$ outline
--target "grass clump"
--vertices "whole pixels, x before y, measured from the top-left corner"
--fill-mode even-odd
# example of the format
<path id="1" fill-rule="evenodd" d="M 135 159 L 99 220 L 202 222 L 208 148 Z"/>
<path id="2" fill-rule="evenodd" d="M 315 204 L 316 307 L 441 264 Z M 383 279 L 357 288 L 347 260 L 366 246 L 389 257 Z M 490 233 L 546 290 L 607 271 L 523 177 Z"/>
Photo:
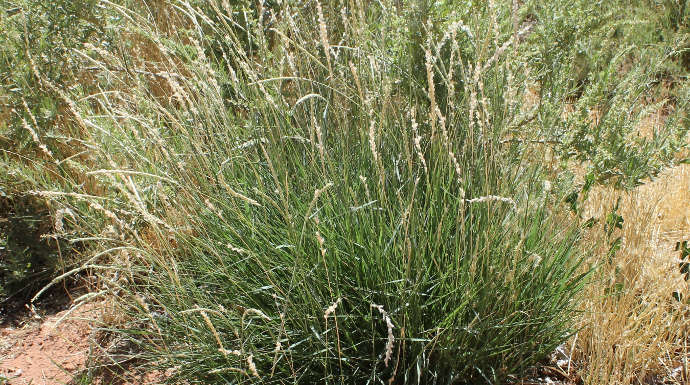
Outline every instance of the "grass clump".
<path id="1" fill-rule="evenodd" d="M 509 126 L 519 119 L 521 83 L 519 64 L 505 60 L 516 41 L 510 25 L 497 22 L 511 8 L 483 6 L 465 18 L 447 13 L 447 20 L 429 28 L 423 40 L 424 62 L 408 56 L 399 40 L 410 23 L 392 8 L 355 6 L 340 16 L 339 9 L 322 3 L 312 9 L 285 7 L 273 18 L 270 32 L 259 19 L 241 37 L 227 20 L 234 10 L 213 2 L 210 16 L 184 2 L 185 22 L 194 29 L 175 32 L 188 46 L 172 45 L 141 17 L 138 38 L 157 49 L 167 67 L 159 76 L 141 75 L 142 83 L 159 77 L 172 92 L 170 99 L 144 99 L 135 91 L 98 96 L 112 116 L 94 115 L 92 123 L 103 129 L 98 139 L 103 159 L 117 159 L 118 169 L 93 172 L 107 188 L 120 192 L 121 209 L 139 219 L 141 231 L 132 234 L 139 262 L 128 273 L 130 296 L 122 294 L 123 304 L 137 320 L 151 322 L 152 328 L 130 334 L 127 327 L 120 332 L 146 352 L 143 357 L 163 368 L 175 368 L 174 381 L 228 382 L 359 383 L 387 381 L 398 383 L 500 382 L 544 358 L 572 332 L 574 301 L 584 282 L 578 229 L 564 223 L 550 208 L 560 198 L 546 187 L 540 167 L 528 161 L 524 145 L 504 140 Z"/>
<path id="2" fill-rule="evenodd" d="M 4 185 L 50 202 L 57 218 L 54 237 L 82 247 L 85 264 L 73 270 L 96 272 L 103 289 L 91 298 L 110 294 L 126 314 L 103 327 L 135 348 L 130 358 L 168 373 L 170 382 L 211 383 L 500 383 L 513 380 L 544 358 L 575 331 L 581 292 L 593 265 L 576 219 L 567 214 L 567 202 L 577 211 L 578 195 L 600 182 L 631 188 L 674 162 L 686 128 L 684 87 L 679 87 L 663 134 L 635 138 L 635 125 L 650 114 L 644 103 L 660 66 L 618 71 L 630 62 L 629 50 L 615 50 L 613 7 L 585 2 L 459 4 L 420 1 L 404 6 L 396 2 L 267 2 L 185 1 L 146 3 L 123 1 L 81 7 L 85 20 L 104 22 L 102 38 L 74 43 L 66 51 L 73 74 L 51 73 L 24 44 L 25 64 L 17 78 L 38 82 L 62 118 L 40 119 L 48 114 L 30 100 L 17 105 L 3 139 L 33 156 L 3 148 L 3 168 L 12 172 Z M 564 169 L 571 158 L 588 166 L 584 185 L 576 185 Z M 21 13 L 14 15 L 18 34 L 31 18 Z M 74 87 L 61 87 L 64 78 L 84 80 Z M 64 22 L 64 28 L 86 24 Z M 680 57 L 675 45 L 669 57 Z"/>

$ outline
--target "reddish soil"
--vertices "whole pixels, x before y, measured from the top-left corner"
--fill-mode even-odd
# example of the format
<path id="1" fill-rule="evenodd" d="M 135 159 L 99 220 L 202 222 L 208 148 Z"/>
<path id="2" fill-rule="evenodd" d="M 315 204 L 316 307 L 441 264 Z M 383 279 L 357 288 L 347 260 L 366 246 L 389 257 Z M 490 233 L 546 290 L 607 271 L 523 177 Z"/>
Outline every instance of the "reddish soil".
<path id="1" fill-rule="evenodd" d="M 10 326 L 10 323 L 0 326 L 0 385 L 48 385 L 81 384 L 84 379 L 79 380 L 85 371 L 90 349 L 97 339 L 92 332 L 95 324 L 103 319 L 103 312 L 106 307 L 104 301 L 82 305 L 67 315 L 69 308 L 54 314 L 39 317 L 35 315 L 20 316 L 21 321 L 14 323 L 20 326 Z M 134 367 L 120 368 L 103 367 L 88 383 L 99 385 L 150 385 L 163 383 L 167 374 L 154 370 L 143 370 Z M 97 353 L 103 348 L 96 348 Z"/>
<path id="2" fill-rule="evenodd" d="M 64 384 L 72 380 L 72 374 L 84 368 L 89 349 L 91 327 L 93 323 L 100 315 L 97 304 L 87 304 L 77 309 L 58 324 L 59 320 L 66 314 L 67 310 L 39 319 L 35 317 L 27 321 L 20 327 L 3 327 L 0 331 L 0 384 L 19 385 L 29 384 L 38 385 Z"/>

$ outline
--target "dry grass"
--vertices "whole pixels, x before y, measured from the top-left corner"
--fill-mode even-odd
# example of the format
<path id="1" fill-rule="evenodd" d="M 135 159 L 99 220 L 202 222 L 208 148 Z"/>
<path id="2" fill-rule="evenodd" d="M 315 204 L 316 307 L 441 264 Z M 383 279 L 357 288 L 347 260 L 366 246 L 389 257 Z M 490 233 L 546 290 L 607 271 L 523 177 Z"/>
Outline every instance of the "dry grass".
<path id="1" fill-rule="evenodd" d="M 588 384 L 603 384 L 658 383 L 661 379 L 675 383 L 688 383 L 688 364 L 687 334 L 690 323 L 687 305 L 673 299 L 672 292 L 688 293 L 688 286 L 679 271 L 678 262 L 679 253 L 674 250 L 675 242 L 690 239 L 690 165 L 680 165 L 663 173 L 659 178 L 628 193 L 621 193 L 608 188 L 593 191 L 583 217 L 605 217 L 620 196 L 621 204 L 619 212 L 624 219 L 623 229 L 612 237 L 622 236 L 621 248 L 609 262 L 601 266 L 596 282 L 586 289 L 580 332 L 571 341 L 584 367 L 582 377 Z M 608 249 L 602 225 L 594 233 L 600 236 L 595 241 L 600 246 L 592 257 L 597 260 L 605 260 Z"/>

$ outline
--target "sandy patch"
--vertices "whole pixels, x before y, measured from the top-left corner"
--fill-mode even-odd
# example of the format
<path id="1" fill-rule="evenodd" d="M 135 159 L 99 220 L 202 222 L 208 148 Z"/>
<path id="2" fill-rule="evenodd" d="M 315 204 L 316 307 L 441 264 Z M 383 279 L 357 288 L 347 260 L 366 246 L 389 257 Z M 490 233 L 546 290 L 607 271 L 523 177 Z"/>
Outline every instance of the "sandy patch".
<path id="1" fill-rule="evenodd" d="M 39 320 L 30 321 L 21 328 L 7 327 L 0 329 L 0 382 L 12 385 L 42 385 L 63 384 L 69 382 L 72 378 L 72 374 L 84 368 L 89 350 L 89 338 L 93 321 L 98 318 L 100 312 L 96 304 L 87 304 L 75 310 L 66 318 L 58 323 L 61 318 L 67 314 L 66 310 Z"/>

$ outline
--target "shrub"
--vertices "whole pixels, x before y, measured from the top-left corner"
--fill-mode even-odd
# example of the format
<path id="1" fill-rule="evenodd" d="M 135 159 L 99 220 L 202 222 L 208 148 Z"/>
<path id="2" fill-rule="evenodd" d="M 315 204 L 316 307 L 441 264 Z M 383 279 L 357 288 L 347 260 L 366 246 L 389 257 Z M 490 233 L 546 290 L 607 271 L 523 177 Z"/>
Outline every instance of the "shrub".
<path id="1" fill-rule="evenodd" d="M 9 199 L 3 196 L 0 200 L 0 303 L 4 309 L 10 300 L 18 302 L 25 300 L 50 279 L 52 274 L 60 267 L 63 261 L 59 254 L 59 250 L 54 240 L 43 237 L 51 232 L 52 226 L 45 203 L 29 197 Z M 63 250 L 68 251 L 67 247 L 63 244 Z"/>
<path id="2" fill-rule="evenodd" d="M 554 149 L 561 161 L 573 160 L 588 167 L 584 193 L 594 184 L 609 184 L 629 190 L 658 175 L 660 171 L 676 163 L 678 152 L 687 145 L 688 115 L 687 81 L 677 66 L 688 45 L 688 33 L 674 32 L 665 26 L 674 11 L 666 4 L 665 8 L 669 13 L 659 14 L 647 5 L 635 4 L 625 18 L 619 15 L 624 4 L 618 2 L 529 2 L 523 17 L 534 22 L 533 32 L 529 37 L 527 56 L 531 63 L 533 85 L 539 94 L 539 104 L 534 116 L 543 121 L 543 130 L 533 131 L 534 137 L 555 144 Z M 661 125 L 641 135 L 640 125 L 654 114 L 660 116 Z M 660 32 L 667 38 L 657 37 Z"/>
<path id="3" fill-rule="evenodd" d="M 3 2 L 0 24 L 0 150 L 0 244 L 0 298 L 4 307 L 8 299 L 24 301 L 30 298 L 62 268 L 80 258 L 62 258 L 69 255 L 73 246 L 54 234 L 54 221 L 49 200 L 28 192 L 35 188 L 61 188 L 67 190 L 69 185 L 81 183 L 74 166 L 69 160 L 84 153 L 77 138 L 69 136 L 74 132 L 71 122 L 75 111 L 70 111 L 66 90 L 75 88 L 75 82 L 83 92 L 89 89 L 87 72 L 72 50 L 88 41 L 93 41 L 102 23 L 94 1 L 53 1 L 20 0 Z M 61 208 L 53 206 L 53 213 Z"/>

